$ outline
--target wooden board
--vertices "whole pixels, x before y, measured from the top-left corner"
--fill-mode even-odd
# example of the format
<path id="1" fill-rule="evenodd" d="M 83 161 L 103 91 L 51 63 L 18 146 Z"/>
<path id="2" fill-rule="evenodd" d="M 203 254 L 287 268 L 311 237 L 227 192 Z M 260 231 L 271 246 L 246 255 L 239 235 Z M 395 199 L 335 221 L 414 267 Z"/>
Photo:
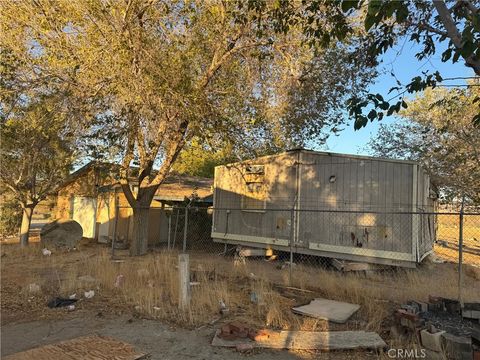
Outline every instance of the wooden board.
<path id="1" fill-rule="evenodd" d="M 251 248 L 243 248 L 239 250 L 238 255 L 242 257 L 248 257 L 267 256 L 272 256 L 273 254 L 273 250 L 271 249 Z"/>
<path id="2" fill-rule="evenodd" d="M 2 359 L 7 360 L 97 360 L 136 360 L 144 358 L 147 354 L 136 352 L 133 345 L 108 337 L 92 335 L 61 342 L 40 347 L 7 356 Z"/>
<path id="3" fill-rule="evenodd" d="M 250 344 L 256 348 L 292 349 L 297 350 L 340 350 L 363 349 L 374 349 L 386 347 L 386 344 L 377 333 L 373 332 L 355 331 L 314 332 L 304 331 L 280 331 L 276 332 L 267 339 L 259 341 L 253 341 L 249 339 L 225 340 L 217 336 L 222 332 L 219 328 L 214 337 L 212 343 L 213 346 L 227 347 L 234 347 L 240 344 Z"/>
<path id="4" fill-rule="evenodd" d="M 309 304 L 292 308 L 292 312 L 299 314 L 330 321 L 337 323 L 345 323 L 360 307 L 360 305 L 341 302 L 322 298 L 318 298 L 311 301 Z"/>

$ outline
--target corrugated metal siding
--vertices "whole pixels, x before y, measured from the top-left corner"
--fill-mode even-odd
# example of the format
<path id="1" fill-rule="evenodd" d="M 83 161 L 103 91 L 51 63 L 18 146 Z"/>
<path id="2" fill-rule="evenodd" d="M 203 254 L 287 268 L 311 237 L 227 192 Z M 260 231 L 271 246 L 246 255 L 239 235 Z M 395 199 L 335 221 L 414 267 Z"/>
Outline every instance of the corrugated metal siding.
<path id="1" fill-rule="evenodd" d="M 414 164 L 409 162 L 389 161 L 388 160 L 302 151 L 285 153 L 279 155 L 215 168 L 215 194 L 214 233 L 231 234 L 262 239 L 290 239 L 291 226 L 290 219 L 290 210 L 295 202 L 297 167 L 299 174 L 297 213 L 294 239 L 298 247 L 311 248 L 319 244 L 396 252 L 413 254 L 413 217 L 409 214 L 388 214 L 388 212 L 412 211 L 417 207 L 413 205 L 414 197 Z M 265 168 L 264 184 L 266 189 L 265 211 L 250 212 L 239 210 L 242 206 L 242 197 L 248 194 L 245 182 L 245 167 L 252 164 L 263 164 Z M 423 190 L 417 194 L 422 204 L 427 203 Z M 417 177 L 423 184 L 417 188 L 424 187 L 423 182 L 427 181 L 423 173 Z M 334 211 L 358 211 L 359 213 L 331 212 Z M 335 182 L 329 182 L 330 176 L 335 176 Z M 284 208 L 286 211 L 271 211 Z M 423 229 L 419 237 L 425 236 Z M 430 241 L 426 239 L 423 248 Z M 229 215 L 225 209 L 231 209 Z M 369 213 L 369 211 L 386 213 Z"/>
<path id="2" fill-rule="evenodd" d="M 362 248 L 400 252 L 411 252 L 411 218 L 407 215 L 377 214 L 368 213 L 368 211 L 411 211 L 412 201 L 412 178 L 413 172 L 411 164 L 351 158 L 303 153 L 301 165 L 301 186 L 300 209 L 359 211 L 361 213 L 323 212 L 305 212 L 300 214 L 298 243 L 305 246 L 314 243 L 344 246 L 362 246 Z M 330 176 L 335 176 L 335 182 L 329 182 Z"/>

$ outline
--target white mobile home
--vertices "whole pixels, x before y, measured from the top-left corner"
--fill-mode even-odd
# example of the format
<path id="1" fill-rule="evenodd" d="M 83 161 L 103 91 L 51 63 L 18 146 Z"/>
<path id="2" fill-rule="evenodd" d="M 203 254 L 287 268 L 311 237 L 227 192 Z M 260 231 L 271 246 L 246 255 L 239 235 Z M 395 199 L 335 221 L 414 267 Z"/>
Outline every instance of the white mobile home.
<path id="1" fill-rule="evenodd" d="M 413 267 L 431 251 L 435 237 L 435 219 L 434 214 L 436 193 L 431 189 L 429 176 L 416 162 L 310 151 L 301 149 L 261 158 L 216 167 L 214 183 L 214 212 L 212 230 L 212 238 L 217 242 L 281 250 L 326 257 L 383 264 Z"/>

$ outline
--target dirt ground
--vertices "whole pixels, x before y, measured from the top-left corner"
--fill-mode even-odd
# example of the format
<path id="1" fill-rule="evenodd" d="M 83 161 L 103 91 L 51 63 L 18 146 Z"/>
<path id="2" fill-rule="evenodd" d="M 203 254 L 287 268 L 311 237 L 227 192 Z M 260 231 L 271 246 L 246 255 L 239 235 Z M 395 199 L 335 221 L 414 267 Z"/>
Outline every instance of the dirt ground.
<path id="1" fill-rule="evenodd" d="M 345 359 L 372 359 L 378 357 L 372 352 L 334 352 L 326 353 L 300 352 L 292 353 L 287 351 L 257 350 L 253 353 L 243 354 L 231 349 L 213 347 L 209 345 L 214 333 L 214 327 L 208 327 L 197 330 L 187 330 L 166 325 L 154 320 L 136 319 L 127 315 L 98 317 L 92 312 L 65 313 L 62 320 L 44 320 L 29 322 L 12 323 L 2 326 L 1 337 L 1 357 L 35 347 L 90 334 L 96 334 L 110 336 L 133 344 L 137 350 L 149 353 L 151 359 L 165 360 L 172 359 L 178 360 L 189 359 L 245 359 L 246 355 L 253 359 L 262 360 L 274 358 L 279 360 L 302 359 L 311 359 L 315 358 L 336 360 Z"/>
<path id="2" fill-rule="evenodd" d="M 107 335 L 131 343 L 140 351 L 149 353 L 152 359 L 242 359 L 248 356 L 260 360 L 274 358 L 281 359 L 374 359 L 379 357 L 378 353 L 367 351 L 308 352 L 274 351 L 257 349 L 245 355 L 231 349 L 215 348 L 209 345 L 217 328 L 230 321 L 239 320 L 257 326 L 266 326 L 270 328 L 319 331 L 330 330 L 358 330 L 377 331 L 390 347 L 396 343 L 389 332 L 393 319 L 393 311 L 404 299 L 421 299 L 431 293 L 450 297 L 457 292 L 455 281 L 457 275 L 453 264 L 433 264 L 415 272 L 401 272 L 370 277 L 350 276 L 313 269 L 299 269 L 298 286 L 307 292 L 290 292 L 278 287 L 288 271 L 278 270 L 278 266 L 264 261 L 250 263 L 244 270 L 233 270 L 231 260 L 219 258 L 193 257 L 192 267 L 202 264 L 205 271 L 215 258 L 216 271 L 214 279 L 202 278 L 197 294 L 202 300 L 188 317 L 181 321 L 175 317 L 181 315 L 170 311 L 178 308 L 171 298 L 176 299 L 174 290 L 170 293 L 164 290 L 177 282 L 175 266 L 166 264 L 173 270 L 171 277 L 159 277 L 166 269 L 165 261 L 169 261 L 169 254 L 151 254 L 140 259 L 125 257 L 122 263 L 112 263 L 107 249 L 97 245 L 87 244 L 76 251 L 68 252 L 54 251 L 51 256 L 42 256 L 40 247 L 31 245 L 28 249 L 21 250 L 15 245 L 1 245 L 1 356 L 7 355 L 39 346 L 90 334 Z M 290 308 L 320 296 L 361 304 L 361 310 L 344 326 L 338 326 L 324 321 L 305 318 L 292 314 Z M 55 296 L 67 296 L 75 291 L 81 299 L 73 312 L 64 308 L 50 309 L 45 304 Z M 212 324 L 207 322 L 218 317 L 218 294 L 225 294 L 232 309 L 228 316 Z M 479 278 L 466 275 L 465 284 L 467 300 L 477 298 L 480 288 Z M 249 302 L 252 287 L 265 298 L 267 304 L 260 307 Z M 103 282 L 95 285 L 79 283 L 79 275 L 94 275 Z M 119 270 L 126 275 L 127 281 L 122 289 L 117 289 L 112 285 Z M 253 273 L 266 275 L 272 283 L 250 278 Z M 86 300 L 81 294 L 89 289 L 95 289 L 95 297 Z M 27 288 L 32 283 L 41 284 L 41 291 L 31 292 Z M 146 269 L 151 279 L 163 284 L 151 286 L 150 279 L 144 278 Z M 159 306 L 166 309 L 161 316 L 151 309 Z"/>

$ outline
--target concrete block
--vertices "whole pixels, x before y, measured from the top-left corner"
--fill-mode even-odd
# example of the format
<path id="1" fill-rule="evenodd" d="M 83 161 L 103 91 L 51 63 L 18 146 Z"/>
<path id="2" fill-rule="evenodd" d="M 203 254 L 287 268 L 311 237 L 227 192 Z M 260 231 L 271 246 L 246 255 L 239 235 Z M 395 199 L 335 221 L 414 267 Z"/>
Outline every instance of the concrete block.
<path id="1" fill-rule="evenodd" d="M 420 332 L 422 346 L 428 349 L 439 352 L 442 352 L 442 335 L 446 332 L 444 331 L 440 331 L 436 333 L 431 333 L 427 330 L 425 329 Z"/>
<path id="2" fill-rule="evenodd" d="M 443 303 L 436 303 L 428 302 L 428 311 L 436 312 L 443 311 Z"/>
<path id="3" fill-rule="evenodd" d="M 465 303 L 464 305 L 464 309 L 467 310 L 471 310 L 480 311 L 480 302 L 476 302 L 472 303 Z"/>
<path id="4" fill-rule="evenodd" d="M 459 314 L 461 311 L 461 306 L 459 301 L 451 299 L 444 299 L 443 302 L 444 302 L 445 310 L 448 312 L 452 314 Z"/>
<path id="5" fill-rule="evenodd" d="M 474 310 L 467 310 L 463 309 L 462 312 L 462 317 L 472 319 L 480 319 L 480 311 Z"/>
<path id="6" fill-rule="evenodd" d="M 419 308 L 415 305 L 411 304 L 403 304 L 405 305 L 401 305 L 401 309 L 402 309 L 408 312 L 409 313 L 413 314 L 417 314 L 419 312 Z"/>
<path id="7" fill-rule="evenodd" d="M 480 326 L 478 325 L 474 325 L 471 333 L 472 343 L 476 343 L 477 344 L 480 346 Z"/>
<path id="8" fill-rule="evenodd" d="M 472 347 L 470 338 L 456 336 L 449 333 L 443 333 L 442 336 L 442 346 L 449 359 L 460 360 L 468 360 L 472 359 Z"/>
<path id="9" fill-rule="evenodd" d="M 428 304 L 426 302 L 416 301 L 412 301 L 412 303 L 416 305 L 419 310 L 419 312 L 427 312 L 428 310 Z"/>

